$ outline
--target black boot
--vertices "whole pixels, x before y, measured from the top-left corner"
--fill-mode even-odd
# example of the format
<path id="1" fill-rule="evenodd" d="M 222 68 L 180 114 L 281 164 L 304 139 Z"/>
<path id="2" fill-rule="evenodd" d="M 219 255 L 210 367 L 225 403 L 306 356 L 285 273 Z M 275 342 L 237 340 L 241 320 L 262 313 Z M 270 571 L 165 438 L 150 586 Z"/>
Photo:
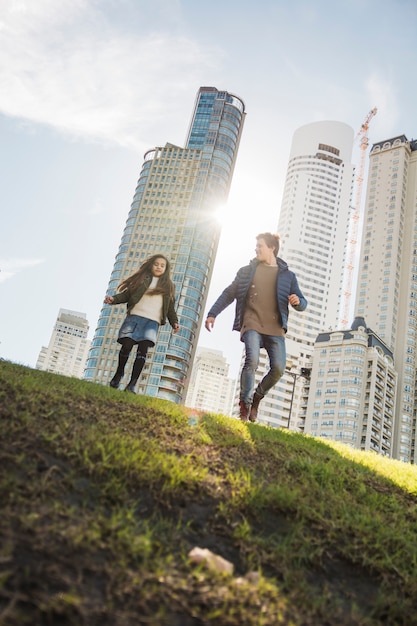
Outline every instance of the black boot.
<path id="1" fill-rule="evenodd" d="M 138 353 L 135 359 L 132 371 L 131 378 L 128 384 L 124 390 L 132 393 L 136 393 L 135 391 L 135 387 L 145 363 L 146 356 L 141 353 Z"/>
<path id="2" fill-rule="evenodd" d="M 122 375 L 118 375 L 117 372 L 113 377 L 109 384 L 112 388 L 118 388 L 122 377 Z"/>
<path id="3" fill-rule="evenodd" d="M 124 374 L 125 367 L 130 353 L 130 349 L 128 350 L 122 346 L 119 353 L 117 370 L 109 384 L 113 388 L 118 388 L 121 380 Z"/>
<path id="4" fill-rule="evenodd" d="M 252 402 L 252 404 L 249 415 L 249 419 L 251 422 L 255 422 L 257 418 L 257 415 L 259 404 L 263 397 L 256 391 L 255 391 Z"/>

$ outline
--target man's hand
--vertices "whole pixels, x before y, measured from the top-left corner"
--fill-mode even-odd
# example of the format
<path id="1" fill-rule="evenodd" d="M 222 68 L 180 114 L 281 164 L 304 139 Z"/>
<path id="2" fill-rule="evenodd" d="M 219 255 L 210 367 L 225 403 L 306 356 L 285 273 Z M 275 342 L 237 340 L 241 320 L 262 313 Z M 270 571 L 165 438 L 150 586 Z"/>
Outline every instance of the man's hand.
<path id="1" fill-rule="evenodd" d="M 292 306 L 296 306 L 300 304 L 300 300 L 299 298 L 296 294 L 292 294 L 288 296 L 288 300 L 289 302 Z"/>
<path id="2" fill-rule="evenodd" d="M 206 321 L 205 322 L 205 326 L 208 331 L 211 332 L 215 322 L 215 318 L 213 317 L 207 317 Z"/>

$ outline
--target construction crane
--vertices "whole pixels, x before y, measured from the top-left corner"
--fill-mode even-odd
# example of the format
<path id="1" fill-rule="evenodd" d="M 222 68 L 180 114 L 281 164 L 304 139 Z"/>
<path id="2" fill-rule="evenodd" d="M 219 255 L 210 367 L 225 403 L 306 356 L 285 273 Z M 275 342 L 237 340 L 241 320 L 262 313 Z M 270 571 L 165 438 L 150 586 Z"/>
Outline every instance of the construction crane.
<path id="1" fill-rule="evenodd" d="M 371 120 L 377 113 L 377 109 L 375 106 L 367 115 L 355 139 L 360 138 L 360 156 L 359 165 L 356 178 L 356 187 L 355 202 L 352 208 L 352 214 L 350 220 L 350 237 L 348 245 L 345 288 L 343 296 L 344 298 L 342 309 L 342 318 L 341 320 L 342 328 L 345 328 L 348 324 L 354 268 L 360 213 L 364 172 L 365 166 L 366 154 L 368 146 L 368 134 L 369 124 Z"/>

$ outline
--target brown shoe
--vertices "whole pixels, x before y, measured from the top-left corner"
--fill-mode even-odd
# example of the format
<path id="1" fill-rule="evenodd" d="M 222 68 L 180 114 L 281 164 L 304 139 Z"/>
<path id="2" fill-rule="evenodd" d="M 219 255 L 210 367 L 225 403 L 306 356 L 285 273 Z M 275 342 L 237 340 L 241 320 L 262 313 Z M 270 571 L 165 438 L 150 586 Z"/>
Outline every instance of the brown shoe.
<path id="1" fill-rule="evenodd" d="M 259 404 L 263 397 L 256 392 L 255 391 L 253 398 L 251 407 L 249 415 L 249 420 L 252 422 L 256 422 Z"/>
<path id="2" fill-rule="evenodd" d="M 248 421 L 248 418 L 249 408 L 242 399 L 239 402 L 239 415 L 241 420 L 244 421 Z"/>

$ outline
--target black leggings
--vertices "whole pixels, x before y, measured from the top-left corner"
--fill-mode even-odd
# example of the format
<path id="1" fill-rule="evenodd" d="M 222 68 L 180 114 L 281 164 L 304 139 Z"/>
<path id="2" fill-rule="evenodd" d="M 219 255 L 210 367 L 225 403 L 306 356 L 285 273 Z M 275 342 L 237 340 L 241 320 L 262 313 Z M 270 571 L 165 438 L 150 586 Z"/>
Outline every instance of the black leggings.
<path id="1" fill-rule="evenodd" d="M 137 351 L 136 358 L 141 356 L 145 359 L 147 354 L 148 348 L 153 345 L 149 340 L 145 340 L 137 342 L 132 339 L 128 338 L 123 338 L 120 351 L 120 355 L 126 357 L 126 361 L 127 360 L 134 346 L 137 345 Z"/>
<path id="2" fill-rule="evenodd" d="M 154 344 L 148 340 L 137 342 L 129 338 L 123 338 L 119 356 L 118 367 L 115 376 L 118 383 L 124 373 L 124 370 L 128 359 L 134 345 L 137 345 L 137 351 L 132 370 L 131 381 L 132 383 L 136 383 L 144 366 L 147 354 L 148 348 Z"/>

